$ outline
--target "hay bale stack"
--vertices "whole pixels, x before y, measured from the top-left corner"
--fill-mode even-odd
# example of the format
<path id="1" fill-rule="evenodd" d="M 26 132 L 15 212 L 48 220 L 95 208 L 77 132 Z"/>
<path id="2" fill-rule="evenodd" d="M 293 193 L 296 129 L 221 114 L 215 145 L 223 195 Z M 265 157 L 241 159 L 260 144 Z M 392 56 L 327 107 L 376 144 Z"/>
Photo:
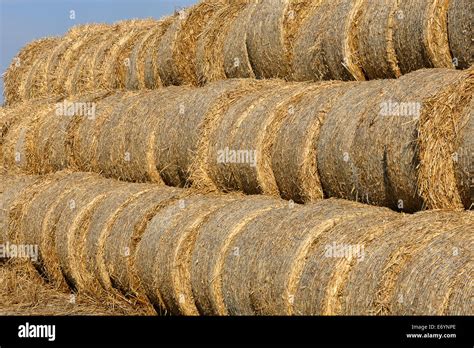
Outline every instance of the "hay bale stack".
<path id="1" fill-rule="evenodd" d="M 250 60 L 247 47 L 247 29 L 252 21 L 254 12 L 257 5 L 257 0 L 248 0 L 245 4 L 245 8 L 239 11 L 239 14 L 229 26 L 223 50 L 224 58 L 224 69 L 228 78 L 255 78 L 255 76 Z"/>
<path id="2" fill-rule="evenodd" d="M 361 68 L 362 68 L 367 79 L 398 78 L 401 74 L 397 59 L 393 40 L 394 32 L 393 28 L 396 17 L 401 14 L 397 12 L 399 0 L 381 0 L 365 2 L 361 11 L 359 22 L 356 26 L 359 52 L 358 56 Z"/>
<path id="3" fill-rule="evenodd" d="M 55 250 L 58 256 L 59 264 L 64 277 L 70 286 L 75 289 L 81 288 L 83 283 L 82 276 L 82 266 L 80 263 L 80 253 L 84 246 L 80 243 L 84 241 L 83 235 L 87 230 L 91 216 L 95 210 L 104 200 L 108 195 L 115 195 L 116 191 L 122 189 L 126 184 L 118 182 L 114 180 L 105 180 L 101 178 L 84 182 L 83 185 L 78 186 L 74 195 L 69 201 L 69 209 L 64 209 L 59 217 L 55 231 Z"/>
<path id="4" fill-rule="evenodd" d="M 472 284 L 472 277 L 465 271 L 472 270 L 474 243 L 474 214 L 466 214 L 466 220 L 463 225 L 439 236 L 425 245 L 423 249 L 416 253 L 398 275 L 390 305 L 392 312 L 407 315 L 446 315 L 448 310 L 458 314 L 463 312 L 467 314 L 472 311 L 473 288 L 466 288 L 464 294 L 458 294 L 457 299 L 452 299 L 452 293 L 461 287 L 461 284 Z"/>
<path id="5" fill-rule="evenodd" d="M 282 110 L 287 114 L 279 127 L 274 133 L 273 146 L 271 150 L 271 166 L 280 195 L 283 199 L 291 199 L 296 202 L 303 203 L 323 199 L 323 192 L 317 168 L 318 141 L 321 127 L 327 114 L 334 102 L 355 85 L 329 82 L 320 84 L 305 93 L 292 102 L 288 110 Z"/>
<path id="6" fill-rule="evenodd" d="M 81 288 L 87 291 L 98 292 L 99 287 L 111 292 L 112 286 L 105 262 L 104 249 L 105 251 L 105 243 L 116 220 L 127 208 L 129 204 L 139 199 L 145 194 L 154 189 L 154 186 L 148 185 L 127 185 L 117 190 L 114 195 L 110 195 L 103 200 L 91 215 L 89 224 L 86 231 L 83 235 L 85 239 L 82 243 L 83 248 L 80 252 L 80 263 L 84 266 L 82 270 L 82 283 L 76 284 Z"/>
<path id="7" fill-rule="evenodd" d="M 5 105 L 11 105 L 20 101 L 23 100 L 24 88 L 27 87 L 24 83 L 37 58 L 45 52 L 47 52 L 58 43 L 58 38 L 44 38 L 42 39 L 33 41 L 27 44 L 18 54 L 14 59 L 4 74 L 3 78 L 4 80 L 4 86 Z"/>
<path id="8" fill-rule="evenodd" d="M 397 57 L 401 73 L 404 74 L 423 68 L 453 68 L 453 63 L 449 47 L 447 26 L 448 14 L 449 0 L 433 0 L 429 1 L 407 0 L 401 0 L 398 5 L 397 14 L 394 23 L 394 31 L 393 38 Z"/>
<path id="9" fill-rule="evenodd" d="M 357 25 L 364 5 L 364 0 L 321 0 L 313 9 L 301 28 L 294 46 L 294 61 L 293 66 L 295 79 L 299 81 L 310 80 L 365 80 L 366 78 L 360 66 L 358 51 Z"/>
<path id="10" fill-rule="evenodd" d="M 224 302 L 224 295 L 222 291 L 222 275 L 224 271 L 224 261 L 226 255 L 233 252 L 229 247 L 236 236 L 248 225 L 252 224 L 254 219 L 264 213 L 284 206 L 286 202 L 260 196 L 251 196 L 225 205 L 214 212 L 201 226 L 195 242 L 192 256 L 191 279 L 192 291 L 196 307 L 201 315 L 228 315 Z"/>
<path id="11" fill-rule="evenodd" d="M 151 219 L 164 207 L 180 198 L 188 193 L 172 188 L 158 188 L 142 194 L 139 199 L 130 202 L 127 206 L 116 218 L 110 229 L 105 241 L 104 248 L 104 259 L 108 275 L 113 286 L 121 291 L 124 295 L 136 297 L 141 300 L 146 302 L 146 298 L 145 293 L 138 275 L 139 262 L 143 262 L 137 254 L 137 247 Z M 150 258 L 146 258 L 146 262 L 151 262 Z"/>
<path id="12" fill-rule="evenodd" d="M 301 24 L 311 10 L 312 5 L 312 1 L 292 0 L 280 0 L 276 1 L 263 1 L 258 3 L 252 15 L 252 19 L 249 23 L 247 30 L 247 44 L 249 57 L 255 74 L 257 78 L 288 78 L 291 74 L 291 70 L 293 43 L 295 36 L 299 29 Z"/>
<path id="13" fill-rule="evenodd" d="M 455 80 L 434 96 L 427 99 L 424 103 L 423 111 L 420 118 L 419 131 L 420 163 L 418 179 L 418 185 L 419 191 L 429 209 L 469 209 L 473 203 L 470 190 L 470 173 L 473 169 L 472 159 L 474 132 L 474 119 L 472 115 L 474 108 L 474 71 L 472 69 L 457 75 Z"/>
<path id="14" fill-rule="evenodd" d="M 224 4 L 224 0 L 205 0 L 190 8 L 181 11 L 176 15 L 173 23 L 163 36 L 157 49 L 159 74 L 164 85 L 197 85 L 198 81 L 196 71 L 196 49 L 197 41 L 204 29 L 206 23 Z"/>
<path id="15" fill-rule="evenodd" d="M 233 0 L 235 1 L 225 3 L 209 20 L 206 26 L 198 40 L 196 46 L 196 72 L 199 85 L 204 85 L 211 82 L 226 79 L 226 73 L 224 65 L 224 47 L 226 44 L 230 29 L 240 14 L 246 7 L 248 0 Z"/>
<path id="16" fill-rule="evenodd" d="M 119 24 L 120 30 L 120 35 L 117 40 L 110 49 L 104 67 L 105 71 L 101 81 L 99 83 L 100 88 L 109 89 L 124 89 L 126 85 L 126 76 L 131 67 L 130 55 L 136 42 L 138 42 L 147 31 L 151 30 L 156 23 L 154 20 L 149 19 L 147 20 L 135 20 L 125 21 Z"/>
<path id="17" fill-rule="evenodd" d="M 469 0 L 450 0 L 448 12 L 448 29 L 449 43 L 455 66 L 460 69 L 464 69 L 468 68 L 474 64 L 474 51 L 473 40 L 474 34 L 472 28 L 474 10 L 474 3 Z"/>
<path id="18" fill-rule="evenodd" d="M 417 256 L 421 250 L 425 249 L 430 243 L 440 236 L 447 235 L 450 231 L 469 227 L 469 213 L 461 212 L 425 212 L 412 215 L 406 215 L 388 228 L 386 233 L 377 238 L 377 241 L 365 246 L 365 262 L 354 263 L 347 278 L 345 287 L 340 292 L 342 313 L 349 315 L 388 315 L 392 314 L 401 315 L 408 313 L 396 312 L 392 304 L 396 301 L 403 302 L 407 300 L 406 296 L 398 297 L 395 291 L 398 283 L 401 281 L 400 274 Z M 434 289 L 427 290 L 418 288 L 419 284 L 416 282 L 408 284 L 411 288 L 419 290 L 418 296 L 423 297 L 430 291 Z M 452 259 L 444 259 L 443 263 L 451 263 Z"/>
<path id="19" fill-rule="evenodd" d="M 256 83 L 243 80 L 223 80 L 198 89 L 186 89 L 182 87 L 171 90 L 175 93 L 168 98 L 169 102 L 162 107 L 163 114 L 157 127 L 155 144 L 157 168 L 166 184 L 174 186 L 187 186 L 189 182 L 193 163 L 198 163 L 199 153 L 199 144 L 206 146 L 208 139 L 205 134 L 212 125 L 221 116 L 221 108 L 231 101 L 229 95 L 241 91 L 248 90 L 248 86 Z"/>
<path id="20" fill-rule="evenodd" d="M 111 119 L 116 109 L 120 107 L 127 93 L 118 92 L 104 99 L 96 105 L 95 117 L 91 118 L 80 118 L 78 124 L 74 126 L 74 130 L 71 134 L 72 151 L 74 160 L 74 166 L 83 171 L 99 171 L 99 141 L 105 126 Z"/>
<path id="21" fill-rule="evenodd" d="M 191 285 L 192 252 L 200 227 L 212 215 L 214 211 L 233 201 L 232 197 L 206 196 L 197 195 L 190 198 L 169 204 L 156 214 L 150 223 L 144 235 L 138 251 L 137 258 L 144 268 L 140 269 L 141 275 L 148 274 L 142 280 L 145 284 L 148 296 L 156 306 L 165 312 L 177 315 L 199 315 L 196 307 Z M 143 264 L 146 259 L 147 265 Z"/>

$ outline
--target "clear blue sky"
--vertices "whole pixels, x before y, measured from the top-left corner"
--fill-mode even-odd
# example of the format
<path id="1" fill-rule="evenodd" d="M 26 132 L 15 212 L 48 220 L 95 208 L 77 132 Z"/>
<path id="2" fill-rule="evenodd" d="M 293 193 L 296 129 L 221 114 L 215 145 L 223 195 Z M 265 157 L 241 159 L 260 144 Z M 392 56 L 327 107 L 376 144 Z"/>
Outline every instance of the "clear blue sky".
<path id="1" fill-rule="evenodd" d="M 165 15 L 173 13 L 175 9 L 191 5 L 198 2 L 198 0 L 0 0 L 0 69 L 2 74 L 20 49 L 30 41 L 41 37 L 63 35 L 70 27 L 79 24 L 98 22 L 111 23 L 124 19 L 139 18 L 159 18 Z M 3 104 L 3 78 L 0 85 L 0 99 Z M 76 20 L 70 20 L 70 10 L 75 10 Z"/>

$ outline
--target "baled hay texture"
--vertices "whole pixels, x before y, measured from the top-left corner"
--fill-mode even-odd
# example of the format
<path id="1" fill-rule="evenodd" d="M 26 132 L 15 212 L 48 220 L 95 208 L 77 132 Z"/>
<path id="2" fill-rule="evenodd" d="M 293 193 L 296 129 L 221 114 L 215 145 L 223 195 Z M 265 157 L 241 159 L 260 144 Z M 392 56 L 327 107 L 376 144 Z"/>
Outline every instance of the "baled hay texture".
<path id="1" fill-rule="evenodd" d="M 155 142 L 157 167 L 166 183 L 173 186 L 187 186 L 190 175 L 192 165 L 197 159 L 198 145 L 200 141 L 205 142 L 206 140 L 204 133 L 212 120 L 210 116 L 215 114 L 216 107 L 226 100 L 227 94 L 237 89 L 244 88 L 249 82 L 241 80 L 226 80 L 211 84 L 202 88 L 191 89 L 180 87 L 168 88 L 170 96 L 166 102 L 161 103 L 162 114 L 157 124 Z"/>
<path id="2" fill-rule="evenodd" d="M 369 101 L 376 96 L 387 82 L 385 81 L 371 81 L 364 83 L 357 83 L 329 107 L 329 111 L 326 116 L 320 131 L 320 135 L 317 144 L 317 164 L 320 178 L 324 192 L 326 197 L 335 197 L 356 200 L 361 200 L 365 199 L 366 193 L 372 187 L 360 187 L 357 181 L 358 177 L 352 151 L 352 144 L 354 140 L 360 115 L 366 110 Z"/>
<path id="3" fill-rule="evenodd" d="M 140 89 L 154 89 L 163 86 L 163 84 L 160 77 L 159 68 L 158 56 L 156 51 L 159 46 L 164 34 L 165 34 L 174 21 L 175 17 L 171 16 L 170 17 L 166 17 L 159 21 L 159 27 L 152 35 L 145 45 L 144 49 L 143 58 L 140 59 L 139 66 L 140 66 L 139 71 L 144 76 L 140 80 Z"/>
<path id="4" fill-rule="evenodd" d="M 337 217 L 332 217 L 324 223 L 326 227 L 312 243 L 307 245 L 304 256 L 300 254 L 296 268 L 298 272 L 294 285 L 294 315 L 345 315 L 342 311 L 342 300 L 340 293 L 346 284 L 348 275 L 354 264 L 365 261 L 365 248 L 372 243 L 377 243 L 377 239 L 380 235 L 391 232 L 390 225 L 400 219 L 400 215 L 384 208 L 372 207 L 364 210 L 348 209 Z"/>
<path id="5" fill-rule="evenodd" d="M 72 133 L 72 150 L 75 167 L 83 171 L 100 171 L 98 159 L 99 145 L 99 141 L 102 134 L 107 132 L 107 129 L 104 129 L 110 120 L 114 113 L 115 109 L 121 107 L 122 101 L 127 94 L 118 92 L 98 102 L 95 109 L 95 117 L 85 117 L 78 119 L 80 122 L 74 126 L 74 130 Z"/>
<path id="6" fill-rule="evenodd" d="M 60 267 L 66 280 L 71 287 L 76 289 L 80 287 L 82 280 L 81 266 L 79 262 L 80 252 L 84 247 L 80 243 L 84 240 L 81 236 L 87 228 L 92 214 L 98 205 L 109 195 L 113 195 L 115 191 L 126 185 L 113 180 L 100 179 L 87 182 L 78 187 L 77 194 L 74 195 L 68 203 L 70 209 L 64 209 L 57 223 L 55 234 L 55 247 L 59 262 Z"/>
<path id="7" fill-rule="evenodd" d="M 474 214 L 468 212 L 464 225 L 441 235 L 425 245 L 423 249 L 416 253 L 409 263 L 403 268 L 398 277 L 390 304 L 393 313 L 402 313 L 406 315 L 446 315 L 448 310 L 457 313 L 465 312 L 467 315 L 472 314 L 472 300 L 474 296 L 473 288 L 466 288 L 464 294 L 452 301 L 451 296 L 458 288 L 458 282 L 472 285 L 472 274 L 466 274 L 470 267 L 472 271 L 474 243 Z"/>
<path id="8" fill-rule="evenodd" d="M 395 78 L 399 77 L 401 74 L 396 55 L 393 39 L 393 32 L 394 22 L 396 19 L 399 0 L 379 0 L 377 1 L 369 1 L 364 3 L 358 23 L 356 27 L 357 33 L 359 54 L 358 54 L 360 65 L 368 79 Z"/>
<path id="9" fill-rule="evenodd" d="M 224 57 L 224 68 L 227 78 L 256 78 L 249 58 L 247 46 L 247 29 L 252 20 L 257 4 L 257 0 L 248 0 L 246 3 L 245 8 L 240 11 L 238 15 L 229 27 L 225 40 L 223 51 Z"/>
<path id="10" fill-rule="evenodd" d="M 94 32 L 90 37 L 86 46 L 81 48 L 78 59 L 71 71 L 65 82 L 67 95 L 78 95 L 83 94 L 92 90 L 89 85 L 92 73 L 94 58 L 102 44 L 109 39 L 113 32 L 113 27 L 109 25 L 103 25 Z"/>
<path id="11" fill-rule="evenodd" d="M 255 103 L 249 111 L 244 114 L 245 118 L 240 118 L 237 122 L 238 128 L 229 135 L 224 148 L 247 151 L 250 152 L 253 158 L 253 163 L 246 162 L 242 163 L 229 163 L 226 167 L 226 176 L 231 176 L 238 186 L 234 186 L 230 183 L 224 186 L 235 190 L 239 190 L 249 194 L 257 194 L 261 193 L 271 195 L 278 195 L 278 189 L 274 175 L 271 166 L 271 150 L 273 143 L 273 136 L 279 124 L 288 113 L 288 109 L 294 100 L 311 89 L 310 85 L 299 84 L 287 84 L 280 87 L 277 86 L 261 100 Z M 231 117 L 241 117 L 238 114 Z"/>
<path id="12" fill-rule="evenodd" d="M 107 270 L 110 280 L 114 287 L 118 289 L 126 296 L 136 297 L 140 301 L 147 302 L 143 286 L 138 274 L 138 269 L 144 260 L 140 260 L 142 256 L 137 253 L 137 247 L 150 221 L 157 213 L 160 209 L 178 199 L 187 193 L 181 191 L 173 188 L 158 188 L 144 194 L 138 199 L 132 202 L 118 215 L 110 229 L 104 245 L 104 258 Z M 145 262 L 152 262 L 152 259 L 148 257 Z"/>
<path id="13" fill-rule="evenodd" d="M 301 28 L 294 46 L 294 68 L 295 79 L 300 81 L 307 80 L 366 80 L 360 65 L 358 54 L 358 41 L 356 28 L 363 8 L 363 0 L 323 0 L 319 5 L 314 7 L 311 14 Z"/>
<path id="14" fill-rule="evenodd" d="M 36 178 L 28 176 L 15 176 L 17 175 L 7 176 L 3 175 L 0 177 L 2 181 L 0 185 L 0 245 L 5 245 L 5 243 L 14 241 L 9 240 L 15 235 L 14 231 L 10 231 L 10 227 L 14 228 L 18 227 L 10 223 L 10 211 L 15 202 L 22 193 L 32 185 L 35 183 Z"/>
<path id="15" fill-rule="evenodd" d="M 328 82 L 316 86 L 293 102 L 287 110 L 280 110 L 288 114 L 274 134 L 274 144 L 271 151 L 272 169 L 280 195 L 283 199 L 290 199 L 299 203 L 303 203 L 322 199 L 324 195 L 317 168 L 317 156 L 318 152 L 317 143 L 319 138 L 320 130 L 327 112 L 329 111 L 333 103 L 351 88 L 353 84 L 343 84 L 335 82 Z"/>
<path id="16" fill-rule="evenodd" d="M 78 287 L 88 292 L 99 292 L 101 287 L 110 292 L 113 288 L 107 271 L 104 257 L 105 243 L 112 227 L 118 217 L 127 207 L 132 202 L 138 199 L 146 193 L 153 189 L 153 185 L 127 185 L 118 189 L 114 195 L 110 195 L 103 200 L 90 217 L 90 222 L 84 235 L 83 250 L 80 251 L 80 263 L 84 265 L 82 272 L 82 283 L 77 283 Z"/>
<path id="17" fill-rule="evenodd" d="M 246 6 L 248 0 L 235 0 L 227 3 L 210 18 L 205 28 L 199 38 L 196 45 L 196 71 L 198 82 L 201 86 L 213 81 L 224 80 L 226 76 L 224 65 L 224 49 L 229 31 L 235 20 Z"/>
<path id="18" fill-rule="evenodd" d="M 247 40 L 248 54 L 255 74 L 257 78 L 289 78 L 291 69 L 291 59 L 294 36 L 306 15 L 312 8 L 312 1 L 304 0 L 278 0 L 276 1 L 262 1 L 258 3 L 252 15 L 252 19 L 249 23 L 247 30 Z"/>
<path id="19" fill-rule="evenodd" d="M 57 44 L 57 38 L 43 38 L 45 39 L 36 40 L 29 43 L 22 49 L 20 50 L 19 54 L 15 57 L 3 76 L 4 84 L 5 105 L 10 105 L 22 100 L 23 88 L 23 83 L 27 77 L 29 72 L 32 68 L 37 58 L 43 53 L 50 50 L 53 46 Z"/>
<path id="20" fill-rule="evenodd" d="M 121 35 L 111 48 L 104 68 L 105 69 L 103 79 L 100 83 L 101 88 L 110 89 L 121 89 L 125 88 L 126 80 L 126 76 L 130 68 L 130 54 L 133 49 L 134 44 L 139 41 L 141 37 L 146 31 L 151 29 L 156 22 L 150 19 L 148 20 L 136 20 L 126 21 L 120 24 L 121 30 Z"/>
<path id="21" fill-rule="evenodd" d="M 48 62 L 50 58 L 51 52 L 53 50 L 61 43 L 61 39 L 60 38 L 50 43 L 49 47 L 44 51 L 36 58 L 34 63 L 23 81 L 20 87 L 22 100 L 26 101 L 32 99 L 34 99 L 47 96 L 47 72 Z"/>
<path id="22" fill-rule="evenodd" d="M 455 66 L 460 69 L 464 69 L 468 68 L 474 64 L 474 33 L 472 28 L 474 20 L 474 3 L 470 0 L 450 0 L 448 14 L 448 29 L 449 43 Z"/>
<path id="23" fill-rule="evenodd" d="M 400 281 L 399 276 L 402 271 L 410 262 L 416 258 L 420 250 L 422 250 L 440 235 L 446 235 L 449 231 L 468 226 L 466 222 L 469 216 L 464 212 L 423 212 L 413 215 L 407 215 L 396 221 L 386 229 L 386 233 L 377 238 L 377 241 L 366 245 L 364 249 L 365 253 L 364 261 L 353 264 L 346 281 L 346 285 L 339 295 L 342 300 L 342 312 L 347 315 L 403 315 L 408 313 L 395 312 L 392 305 L 396 287 Z M 419 289 L 418 297 L 427 296 L 426 292 L 434 290 Z M 414 289 L 419 288 L 419 283 L 406 284 Z M 430 273 L 434 270 L 429 268 L 417 271 Z M 405 301 L 402 295 L 397 301 Z"/>
<path id="24" fill-rule="evenodd" d="M 61 315 L 149 315 L 145 308 L 136 305 L 128 303 L 122 299 L 106 294 L 100 297 L 95 297 L 80 293 L 71 293 L 68 291 L 61 291 L 57 289 L 53 285 L 46 283 L 44 279 L 33 269 L 23 262 L 11 261 L 0 268 L 0 315 L 13 315 L 17 316 L 34 315 L 38 316 Z"/>
<path id="25" fill-rule="evenodd" d="M 169 77 L 174 84 L 198 85 L 198 77 L 196 69 L 197 63 L 197 46 L 199 38 L 202 37 L 204 29 L 214 14 L 220 10 L 228 0 L 205 0 L 190 8 L 185 21 L 176 36 L 176 41 L 170 46 L 173 50 L 172 56 L 174 62 L 174 66 L 178 75 Z"/>
<path id="26" fill-rule="evenodd" d="M 56 230 L 62 214 L 68 210 L 72 210 L 75 205 L 75 201 L 82 187 L 86 187 L 90 189 L 99 180 L 98 176 L 87 173 L 73 173 L 60 179 L 59 184 L 51 186 L 51 190 L 44 190 L 38 194 L 34 204 L 31 204 L 24 221 L 24 232 L 26 244 L 38 245 L 40 255 L 37 266 L 41 272 L 47 279 L 61 288 L 69 288 L 61 271 L 59 257 L 56 248 Z"/>
<path id="27" fill-rule="evenodd" d="M 394 35 L 393 37 L 395 49 L 401 72 L 403 74 L 423 68 L 432 68 L 453 67 L 452 59 L 449 47 L 447 25 L 449 0 L 432 0 L 428 1 L 410 0 L 404 0 L 399 2 L 397 12 L 394 23 Z"/>
<path id="28" fill-rule="evenodd" d="M 63 55 L 56 73 L 57 77 L 55 83 L 52 87 L 51 92 L 54 95 L 67 95 L 68 91 L 68 85 L 67 81 L 75 67 L 80 63 L 81 53 L 87 49 L 91 40 L 105 30 L 104 25 L 98 24 L 90 24 L 77 27 L 73 32 L 69 34 L 74 42 Z"/>
<path id="29" fill-rule="evenodd" d="M 149 267 L 140 271 L 151 273 L 153 282 L 146 285 L 150 299 L 155 299 L 155 306 L 164 305 L 163 311 L 176 315 L 199 315 L 195 302 L 191 286 L 192 253 L 194 248 L 194 244 L 202 224 L 212 215 L 214 211 L 233 201 L 231 197 L 197 196 L 188 199 L 184 199 L 169 205 L 157 213 L 149 225 L 142 241 L 141 252 L 137 256 L 147 260 Z M 156 302 L 156 298 L 161 299 L 164 303 Z"/>
<path id="30" fill-rule="evenodd" d="M 257 196 L 250 196 L 243 199 L 230 203 L 214 212 L 205 223 L 203 223 L 197 236 L 192 256 L 191 277 L 191 281 L 193 297 L 197 308 L 200 314 L 205 315 L 224 315 L 228 314 L 224 304 L 222 289 L 222 275 L 224 264 L 224 257 L 229 251 L 229 246 L 234 238 L 239 234 L 246 225 L 251 224 L 253 220 L 261 214 L 269 210 L 281 207 L 285 204 L 283 201 L 277 201 L 267 197 Z"/>
<path id="31" fill-rule="evenodd" d="M 208 163 L 204 164 L 207 175 L 212 181 L 214 186 L 220 190 L 225 191 L 241 190 L 244 186 L 234 172 L 256 163 L 259 159 L 255 148 L 241 148 L 239 142 L 243 140 L 236 136 L 241 127 L 245 126 L 244 122 L 249 120 L 252 113 L 257 106 L 273 95 L 278 88 L 282 88 L 282 94 L 286 90 L 291 89 L 291 86 L 286 86 L 281 80 L 263 80 L 263 81 L 249 85 L 238 97 L 224 106 L 225 108 L 219 114 L 219 120 L 216 119 L 215 126 L 210 130 L 208 138 L 207 155 L 206 159 Z M 253 187 L 253 192 L 260 192 L 257 187 Z"/>
<path id="32" fill-rule="evenodd" d="M 472 205 L 469 179 L 470 171 L 474 170 L 473 156 L 474 148 L 474 117 L 472 116 L 474 103 L 472 96 L 474 92 L 474 69 L 457 74 L 457 79 L 439 93 L 425 101 L 422 115 L 420 119 L 419 130 L 420 163 L 418 179 L 418 185 L 420 193 L 429 209 L 469 209 Z"/>
<path id="33" fill-rule="evenodd" d="M 462 77 L 462 73 L 449 69 L 431 69 L 418 71 L 404 76 L 397 80 L 385 81 L 385 85 L 378 95 L 374 96 L 366 102 L 367 106 L 363 113 L 353 110 L 358 119 L 357 129 L 351 145 L 352 149 L 351 156 L 354 173 L 354 182 L 358 184 L 357 196 L 365 196 L 364 201 L 371 203 L 409 212 L 418 211 L 425 206 L 424 197 L 420 197 L 419 180 L 418 176 L 420 170 L 419 121 L 425 119 L 430 120 L 441 119 L 430 112 L 429 101 L 437 98 L 456 87 Z"/>

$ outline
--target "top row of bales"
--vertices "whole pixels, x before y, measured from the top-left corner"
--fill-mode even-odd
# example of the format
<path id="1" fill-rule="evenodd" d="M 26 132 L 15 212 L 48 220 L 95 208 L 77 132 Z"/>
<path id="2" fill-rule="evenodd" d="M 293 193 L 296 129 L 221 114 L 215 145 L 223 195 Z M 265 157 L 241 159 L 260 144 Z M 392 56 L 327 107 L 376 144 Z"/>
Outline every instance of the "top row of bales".
<path id="1" fill-rule="evenodd" d="M 4 75 L 6 104 L 53 95 L 65 96 L 102 89 L 153 89 L 165 85 L 200 85 L 227 78 L 279 78 L 296 81 L 321 80 L 365 80 L 396 77 L 421 68 L 468 68 L 473 63 L 472 28 L 474 4 L 471 0 L 383 0 L 379 1 L 357 0 L 282 0 L 268 1 L 246 0 L 204 0 L 196 5 L 159 20 L 127 20 L 112 25 L 92 24 L 74 27 L 63 37 L 46 38 L 31 42 L 21 50 Z"/>

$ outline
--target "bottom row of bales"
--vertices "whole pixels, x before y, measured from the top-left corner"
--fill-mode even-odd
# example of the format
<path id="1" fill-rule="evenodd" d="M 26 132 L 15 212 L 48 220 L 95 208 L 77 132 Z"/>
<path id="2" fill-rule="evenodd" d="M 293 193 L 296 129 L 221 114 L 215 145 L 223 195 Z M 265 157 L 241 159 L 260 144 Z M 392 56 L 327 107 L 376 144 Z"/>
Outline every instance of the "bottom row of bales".
<path id="1" fill-rule="evenodd" d="M 303 205 L 264 196 L 246 196 L 235 194 L 203 194 L 194 191 L 149 184 L 134 184 L 103 178 L 96 174 L 64 171 L 44 176 L 0 175 L 0 242 L 4 248 L 29 245 L 38 246 L 38 257 L 30 260 L 40 274 L 57 288 L 93 294 L 116 293 L 155 309 L 158 314 L 191 315 L 423 315 L 472 314 L 473 285 L 474 213 L 469 211 L 431 211 L 408 215 L 344 200 L 330 199 Z"/>

